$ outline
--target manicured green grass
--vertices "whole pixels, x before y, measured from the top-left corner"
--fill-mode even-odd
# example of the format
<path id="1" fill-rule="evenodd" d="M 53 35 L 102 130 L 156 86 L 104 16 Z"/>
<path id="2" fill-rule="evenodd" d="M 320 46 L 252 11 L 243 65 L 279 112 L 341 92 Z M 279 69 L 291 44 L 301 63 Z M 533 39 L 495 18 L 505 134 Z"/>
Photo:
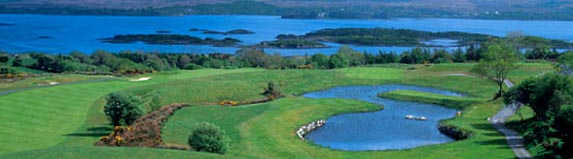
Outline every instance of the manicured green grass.
<path id="1" fill-rule="evenodd" d="M 163 138 L 165 142 L 187 145 L 187 138 L 194 129 L 197 123 L 204 122 L 209 122 L 221 127 L 231 138 L 234 148 L 236 143 L 240 143 L 242 140 L 238 129 L 234 127 L 245 121 L 264 113 L 270 107 L 267 105 L 251 105 L 249 106 L 234 107 L 212 106 L 194 106 L 186 108 L 176 112 L 176 115 L 170 118 L 168 123 L 164 128 Z M 216 112 L 216 116 L 212 115 Z M 194 116 L 191 118 L 188 116 Z"/>
<path id="2" fill-rule="evenodd" d="M 319 119 L 324 119 L 332 115 L 347 112 L 357 112 L 379 110 L 379 106 L 352 100 L 330 99 L 308 99 L 298 97 L 283 99 L 269 103 L 250 106 L 243 109 L 254 109 L 264 112 L 247 114 L 240 108 L 189 107 L 175 114 L 163 130 L 166 136 L 173 142 L 184 143 L 196 122 L 212 122 L 219 125 L 226 131 L 231 134 L 238 131 L 241 139 L 237 140 L 237 136 L 230 135 L 234 138 L 229 156 L 236 156 L 250 158 L 482 158 L 486 156 L 490 158 L 513 158 L 513 153 L 507 146 L 504 139 L 485 119 L 491 114 L 495 113 L 501 106 L 497 103 L 486 103 L 467 110 L 462 117 L 447 121 L 447 123 L 457 125 L 477 133 L 474 137 L 468 140 L 439 145 L 427 146 L 408 150 L 396 151 L 377 151 L 355 152 L 332 150 L 315 145 L 309 142 L 303 142 L 295 136 L 294 132 L 298 126 Z M 205 113 L 215 109 L 229 109 L 210 113 Z M 182 120 L 186 122 L 177 122 Z"/>
<path id="3" fill-rule="evenodd" d="M 41 85 L 49 84 L 51 82 L 65 83 L 91 80 L 102 79 L 113 79 L 113 78 L 106 76 L 97 76 L 79 75 L 72 74 L 68 75 L 59 75 L 47 76 L 35 78 L 31 78 L 5 83 L 0 83 L 0 92 L 3 91 L 18 89 L 38 86 Z"/>
<path id="4" fill-rule="evenodd" d="M 330 70 L 267 70 L 255 69 L 175 71 L 146 75 L 141 77 L 152 77 L 150 81 L 138 82 L 129 82 L 127 77 L 112 81 L 57 86 L 24 91 L 0 97 L 0 143 L 7 146 L 0 147 L 0 158 L 127 158 L 209 158 L 213 157 L 278 158 L 484 158 L 513 158 L 513 153 L 508 149 L 504 139 L 484 120 L 499 110 L 503 104 L 498 101 L 469 106 L 464 111 L 462 117 L 446 121 L 447 124 L 452 124 L 476 132 L 475 136 L 468 140 L 399 151 L 384 151 L 350 152 L 330 150 L 299 140 L 294 134 L 294 130 L 301 125 L 317 119 L 325 119 L 335 114 L 379 110 L 379 106 L 353 100 L 333 99 L 308 99 L 296 96 L 309 92 L 344 85 L 370 85 L 396 83 L 435 87 L 464 93 L 473 98 L 484 99 L 490 98 L 496 90 L 493 83 L 480 78 L 464 76 L 450 76 L 446 74 L 461 73 L 469 74 L 472 64 L 448 64 L 427 66 L 416 65 L 414 70 L 406 69 L 402 67 L 367 67 Z M 178 144 L 186 144 L 187 137 L 197 122 L 208 121 L 221 126 L 233 140 L 231 151 L 224 156 L 193 152 L 140 148 L 106 148 L 91 146 L 99 137 L 110 130 L 102 110 L 105 94 L 116 91 L 133 92 L 143 97 L 153 93 L 161 96 L 160 105 L 181 102 L 209 105 L 222 100 L 244 100 L 259 99 L 263 90 L 268 82 L 273 82 L 289 97 L 272 102 L 242 107 L 198 106 L 185 108 L 176 113 L 163 129 L 165 141 Z"/>
<path id="5" fill-rule="evenodd" d="M 426 67 L 421 67 L 414 70 L 409 70 L 405 72 L 406 76 L 401 80 L 401 83 L 415 85 L 437 87 L 458 92 L 463 93 L 471 97 L 482 98 L 492 98 L 496 89 L 495 85 L 494 83 L 475 76 L 470 71 L 474 64 L 467 64 L 439 64 Z"/>
<path id="6" fill-rule="evenodd" d="M 257 111 L 265 111 L 256 115 L 247 113 L 242 110 L 233 108 L 199 107 L 187 108 L 173 117 L 164 129 L 165 134 L 169 141 L 184 144 L 189 134 L 196 122 L 206 121 L 215 123 L 231 134 L 238 131 L 240 138 L 235 135 L 231 135 L 234 141 L 230 154 L 232 156 L 241 156 L 251 158 L 370 158 L 388 157 L 393 158 L 441 158 L 445 156 L 452 158 L 481 158 L 479 150 L 491 153 L 493 157 L 511 158 L 513 154 L 506 146 L 502 136 L 484 120 L 501 108 L 498 104 L 486 104 L 478 109 L 472 107 L 467 109 L 462 117 L 453 121 L 465 123 L 467 117 L 475 118 L 477 125 L 465 124 L 463 128 L 482 133 L 499 136 L 478 135 L 475 142 L 462 141 L 462 145 L 458 142 L 443 145 L 429 146 L 404 151 L 358 152 L 347 152 L 331 150 L 300 141 L 293 133 L 297 126 L 317 119 L 321 113 L 328 113 L 331 109 L 347 106 L 347 103 L 336 102 L 324 105 L 320 104 L 311 107 L 304 105 L 317 100 L 313 99 L 288 98 L 296 102 L 289 102 L 285 99 L 267 104 L 255 105 L 249 107 L 262 107 Z M 417 84 L 442 88 L 446 86 L 436 80 L 430 78 L 440 78 L 440 80 L 450 80 L 452 84 L 467 85 L 467 80 L 474 81 L 485 87 L 471 89 L 476 92 L 476 96 L 488 96 L 478 93 L 490 90 L 495 91 L 495 87 L 492 83 L 473 77 L 441 76 L 442 73 L 457 72 L 452 69 L 455 65 L 437 65 L 412 71 L 402 71 L 404 75 L 402 79 L 382 78 L 376 74 L 362 73 L 366 71 L 383 73 L 386 68 L 375 70 L 381 68 L 359 68 L 336 70 L 345 74 L 335 77 L 339 80 L 351 80 L 356 81 L 365 80 L 371 84 L 381 83 L 402 83 Z M 304 83 L 309 87 L 315 87 L 316 83 L 308 83 L 303 80 L 297 80 L 298 83 Z M 472 86 L 454 89 L 466 93 L 471 92 L 463 89 Z M 306 92 L 306 89 L 296 89 L 292 93 L 301 92 Z M 216 109 L 229 109 L 232 111 L 212 111 Z M 333 78 L 323 73 L 320 77 Z M 361 110 L 345 110 L 353 113 Z M 233 114 L 232 109 L 236 110 L 237 116 Z M 434 156 L 421 154 L 440 154 Z M 290 86 L 287 81 L 283 86 Z M 327 101 L 332 101 L 332 99 L 320 99 Z M 332 80 L 327 83 L 337 83 Z M 466 150 L 466 148 L 475 149 L 477 150 Z M 312 110 L 317 113 L 307 112 Z M 425 76 L 418 74 L 423 72 Z M 464 155 L 468 153 L 475 155 Z"/>
<path id="7" fill-rule="evenodd" d="M 190 133 L 198 122 L 209 122 L 214 123 L 220 126 L 228 133 L 232 140 L 231 150 L 228 155 L 245 157 L 250 158 L 282 158 L 311 157 L 307 154 L 304 156 L 296 156 L 297 154 L 304 153 L 305 148 L 318 148 L 295 137 L 294 131 L 301 125 L 305 124 L 309 121 L 321 119 L 325 119 L 330 116 L 348 112 L 359 112 L 379 110 L 380 106 L 359 101 L 352 100 L 332 99 L 307 99 L 299 97 L 291 97 L 269 103 L 253 105 L 242 107 L 199 106 L 185 108 L 174 115 L 163 129 L 166 141 L 182 144 L 185 144 Z"/>
<path id="8" fill-rule="evenodd" d="M 367 78 L 348 78 L 342 71 L 334 70 L 266 70 L 268 71 L 257 72 L 246 74 L 233 74 L 222 76 L 215 76 L 197 79 L 180 80 L 173 82 L 168 82 L 155 85 L 127 90 L 139 95 L 144 96 L 151 94 L 158 94 L 162 97 L 161 104 L 162 105 L 178 102 L 201 104 L 209 103 L 214 104 L 226 100 L 230 100 L 241 101 L 259 99 L 265 97 L 260 93 L 264 92 L 268 82 L 273 82 L 282 93 L 289 96 L 295 95 L 299 95 L 306 92 L 324 89 L 335 86 L 346 85 L 353 85 L 376 84 L 388 83 L 389 80 L 383 80 Z M 399 74 L 400 70 L 392 70 L 392 74 Z"/>
<path id="9" fill-rule="evenodd" d="M 530 118 L 534 117 L 534 113 L 532 109 L 530 107 L 526 106 L 522 106 L 521 108 L 517 110 L 514 116 L 512 116 L 507 120 L 510 122 L 518 122 L 524 120 L 530 119 Z"/>
<path id="10" fill-rule="evenodd" d="M 235 73 L 245 73 L 263 71 L 263 69 L 243 68 L 245 69 L 203 69 L 191 71 L 182 70 L 176 71 L 172 71 L 156 73 L 161 77 L 166 77 L 167 79 L 174 80 L 178 80 L 196 78 L 211 76 Z M 140 75 L 140 77 L 147 77 L 150 75 Z"/>
<path id="11" fill-rule="evenodd" d="M 83 123 L 86 118 L 87 111 L 95 99 L 106 94 L 126 87 L 130 83 L 114 81 L 114 82 L 84 84 L 80 85 L 69 85 L 44 88 L 0 96 L 0 117 L 2 122 L 0 124 L 0 142 L 5 143 L 10 143 L 10 146 L 0 148 L 0 154 L 29 150 L 47 148 L 55 145 L 64 140 L 67 133 L 73 132 Z"/>
<path id="12" fill-rule="evenodd" d="M 0 143 L 5 143 L 11 146 L 0 146 L 0 155 L 5 154 L 24 151 L 48 148 L 58 144 L 66 139 L 68 134 L 74 133 L 84 124 L 88 116 L 90 108 L 97 99 L 109 93 L 120 90 L 132 87 L 137 87 L 165 82 L 174 80 L 167 76 L 159 74 L 160 75 L 150 75 L 156 77 L 152 80 L 143 82 L 130 82 L 126 80 L 120 80 L 105 82 L 56 86 L 36 89 L 0 96 L 0 128 Z M 256 70 L 232 70 L 219 72 L 214 70 L 200 70 L 198 71 L 186 71 L 178 75 L 176 79 L 195 78 L 228 73 L 258 71 Z"/>
<path id="13" fill-rule="evenodd" d="M 359 67 L 355 68 L 346 68 L 338 70 L 339 71 L 344 72 L 347 77 L 358 78 L 370 79 L 381 80 L 394 80 L 401 79 L 403 76 L 403 71 L 399 69 L 392 68 L 370 67 Z"/>
<path id="14" fill-rule="evenodd" d="M 70 147 L 55 147 L 47 149 L 36 150 L 11 154 L 0 156 L 0 158 L 14 159 L 15 158 L 28 158 L 32 159 L 39 158 L 47 158 L 60 159 L 64 158 L 75 159 L 127 159 L 148 158 L 152 159 L 163 158 L 173 159 L 188 158 L 198 158 L 202 159 L 221 158 L 240 158 L 238 157 L 226 156 L 214 154 L 190 151 L 170 150 L 164 149 L 142 148 L 116 147 L 97 147 L 89 145 L 88 146 Z"/>
<path id="15" fill-rule="evenodd" d="M 423 103 L 437 104 L 448 107 L 458 109 L 464 109 L 465 107 L 485 101 L 484 99 L 473 98 L 455 97 L 436 94 L 424 92 L 405 90 L 399 90 L 380 94 L 379 96 L 387 98 L 400 100 L 420 102 Z"/>
<path id="16" fill-rule="evenodd" d="M 519 69 L 513 70 L 515 71 L 510 72 L 509 77 L 510 80 L 516 84 L 530 77 L 534 77 L 539 75 L 543 73 L 553 72 L 553 65 L 549 63 L 523 63 L 519 64 Z"/>

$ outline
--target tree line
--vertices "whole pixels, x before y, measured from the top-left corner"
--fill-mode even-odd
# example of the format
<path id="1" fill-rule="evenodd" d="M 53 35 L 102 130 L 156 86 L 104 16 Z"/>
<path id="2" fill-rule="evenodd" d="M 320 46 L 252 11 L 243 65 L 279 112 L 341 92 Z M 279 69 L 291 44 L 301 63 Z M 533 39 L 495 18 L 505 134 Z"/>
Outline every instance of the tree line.
<path id="1" fill-rule="evenodd" d="M 263 48 L 251 47 L 246 47 L 239 50 L 234 54 L 213 53 L 209 54 L 201 54 L 149 53 L 137 51 L 124 51 L 117 53 L 112 53 L 104 51 L 96 51 L 90 55 L 79 52 L 73 52 L 67 55 L 61 54 L 56 55 L 40 53 L 14 54 L 0 53 L 0 74 L 18 74 L 21 67 L 48 72 L 59 73 L 106 74 L 122 75 L 139 74 L 178 69 L 195 69 L 206 68 L 229 69 L 251 67 L 273 69 L 332 69 L 377 64 L 397 63 L 410 64 L 453 63 L 476 62 L 480 61 L 491 46 L 495 44 L 495 39 L 478 45 L 471 45 L 465 48 L 459 48 L 451 50 L 441 49 L 417 48 L 400 53 L 381 51 L 377 53 L 361 52 L 354 50 L 348 46 L 342 46 L 336 53 L 329 55 L 319 53 L 312 55 L 284 57 L 279 54 L 267 54 Z M 531 47 L 524 48 L 517 45 L 510 45 L 516 50 L 523 50 L 524 54 L 518 51 L 511 52 L 521 60 L 557 60 L 562 54 L 544 44 L 536 44 Z M 507 43 L 512 43 L 508 40 L 503 40 Z"/>

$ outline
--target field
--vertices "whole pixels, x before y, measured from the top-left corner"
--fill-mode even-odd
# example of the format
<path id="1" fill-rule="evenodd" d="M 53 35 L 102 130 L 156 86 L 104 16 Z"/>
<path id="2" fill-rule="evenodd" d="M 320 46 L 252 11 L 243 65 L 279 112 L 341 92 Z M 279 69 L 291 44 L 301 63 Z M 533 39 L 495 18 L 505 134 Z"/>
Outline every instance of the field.
<path id="1" fill-rule="evenodd" d="M 141 82 L 131 82 L 126 78 L 116 78 L 112 80 L 71 84 L 31 89 L 0 96 L 0 144 L 0 158 L 485 158 L 513 158 L 514 154 L 505 143 L 504 139 L 485 119 L 494 114 L 503 106 L 501 101 L 489 101 L 496 91 L 496 87 L 493 83 L 468 73 L 473 64 L 448 64 L 431 66 L 417 65 L 364 67 L 333 70 L 267 70 L 257 69 L 174 71 L 148 75 L 152 80 Z M 461 117 L 443 122 L 473 131 L 475 136 L 467 140 L 406 150 L 352 152 L 332 150 L 301 141 L 292 133 L 299 125 L 318 119 L 323 119 L 336 114 L 380 110 L 378 106 L 359 101 L 338 99 L 309 99 L 299 96 L 304 93 L 344 85 L 372 85 L 393 83 L 436 87 L 466 94 L 467 98 L 451 100 L 470 100 L 471 104 L 465 106 Z M 155 96 L 160 98 L 157 104 L 146 104 L 145 110 L 150 111 L 160 106 L 176 102 L 190 103 L 203 106 L 187 107 L 175 113 L 163 129 L 163 139 L 170 144 L 186 144 L 187 138 L 197 123 L 205 121 L 213 123 L 225 130 L 232 140 L 230 152 L 224 155 L 217 155 L 187 151 L 141 148 L 121 148 L 99 147 L 92 146 L 100 137 L 109 133 L 111 129 L 102 111 L 105 95 L 117 91 L 132 92 L 145 99 Z M 243 101 L 263 98 L 261 93 L 268 82 L 274 82 L 287 97 L 267 103 L 236 107 L 213 106 L 218 102 L 224 100 L 232 100 Z M 518 81 L 551 69 L 549 64 L 522 64 L 520 68 L 512 73 L 510 79 Z M 416 99 L 421 98 L 436 99 L 441 97 L 435 95 L 415 92 L 405 94 L 414 94 Z M 531 70 L 532 65 L 540 66 L 540 69 Z M 446 104 L 439 100 L 433 100 L 434 103 Z"/>

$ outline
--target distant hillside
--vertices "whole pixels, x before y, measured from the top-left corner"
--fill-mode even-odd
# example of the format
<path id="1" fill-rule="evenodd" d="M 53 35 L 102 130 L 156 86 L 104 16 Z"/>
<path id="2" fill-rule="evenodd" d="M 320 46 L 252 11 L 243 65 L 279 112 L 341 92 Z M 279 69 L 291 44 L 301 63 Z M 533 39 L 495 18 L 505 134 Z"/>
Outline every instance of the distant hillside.
<path id="1" fill-rule="evenodd" d="M 204 14 L 235 14 L 258 15 L 280 15 L 286 18 L 349 18 L 356 19 L 409 17 L 414 18 L 469 18 L 492 19 L 556 20 L 573 20 L 573 1 L 567 0 L 120 0 L 4 0 L 0 0 L 0 13 L 22 13 L 55 14 L 100 15 L 181 15 Z"/>

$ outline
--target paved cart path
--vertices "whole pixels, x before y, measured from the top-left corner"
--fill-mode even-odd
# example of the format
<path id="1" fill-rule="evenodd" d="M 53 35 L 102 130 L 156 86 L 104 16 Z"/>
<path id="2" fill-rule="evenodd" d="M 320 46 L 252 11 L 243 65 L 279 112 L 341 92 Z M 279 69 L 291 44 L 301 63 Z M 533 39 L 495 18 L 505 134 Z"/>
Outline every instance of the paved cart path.
<path id="1" fill-rule="evenodd" d="M 532 158 L 530 154 L 524 146 L 522 136 L 516 132 L 504 125 L 505 121 L 511 116 L 515 113 L 516 107 L 521 105 L 517 103 L 507 105 L 494 116 L 490 119 L 490 123 L 501 133 L 504 135 L 510 148 L 512 149 L 518 158 L 523 159 L 527 159 Z M 508 80 L 503 81 L 507 87 L 513 87 L 514 84 Z"/>

